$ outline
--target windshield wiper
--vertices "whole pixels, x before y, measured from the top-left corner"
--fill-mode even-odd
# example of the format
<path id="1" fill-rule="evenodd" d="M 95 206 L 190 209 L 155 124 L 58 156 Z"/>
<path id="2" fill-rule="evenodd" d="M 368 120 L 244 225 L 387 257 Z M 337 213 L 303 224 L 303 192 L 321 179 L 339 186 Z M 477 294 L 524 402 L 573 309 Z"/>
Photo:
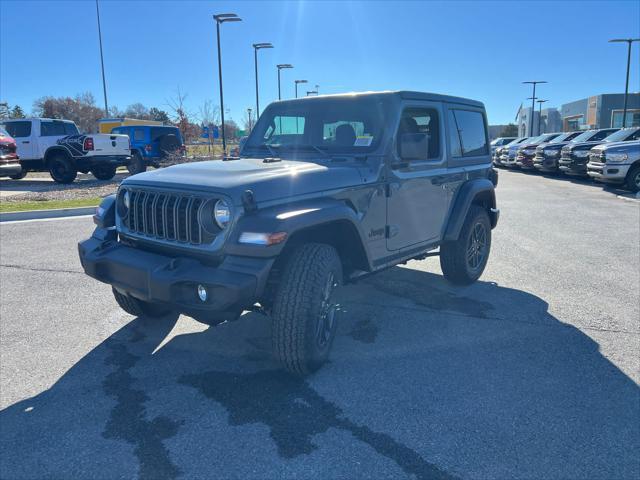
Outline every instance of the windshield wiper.
<path id="1" fill-rule="evenodd" d="M 330 155 L 319 147 L 315 145 L 311 144 L 301 144 L 295 143 L 297 144 L 285 145 L 285 147 L 288 147 L 292 149 L 312 149 L 319 153 L 324 157 L 327 158 L 331 158 L 331 155 Z"/>

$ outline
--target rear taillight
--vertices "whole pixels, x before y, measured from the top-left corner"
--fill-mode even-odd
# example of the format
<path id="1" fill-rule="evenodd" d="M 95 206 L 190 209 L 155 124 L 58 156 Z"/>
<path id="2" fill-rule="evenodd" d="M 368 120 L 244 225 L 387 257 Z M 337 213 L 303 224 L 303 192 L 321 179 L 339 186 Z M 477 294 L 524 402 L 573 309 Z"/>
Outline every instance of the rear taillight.
<path id="1" fill-rule="evenodd" d="M 87 151 L 92 150 L 94 150 L 94 143 L 93 138 L 89 137 L 86 137 L 83 143 L 83 150 Z"/>
<path id="2" fill-rule="evenodd" d="M 145 151 L 150 152 L 152 151 L 152 145 L 148 144 L 144 146 L 145 150 Z"/>

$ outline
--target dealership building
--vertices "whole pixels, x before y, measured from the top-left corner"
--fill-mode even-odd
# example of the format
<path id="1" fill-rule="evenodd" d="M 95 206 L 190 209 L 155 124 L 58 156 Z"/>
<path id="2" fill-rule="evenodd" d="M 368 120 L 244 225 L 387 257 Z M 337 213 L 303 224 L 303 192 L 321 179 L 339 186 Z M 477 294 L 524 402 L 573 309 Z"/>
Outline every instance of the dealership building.
<path id="1" fill-rule="evenodd" d="M 533 112 L 533 131 L 530 133 L 530 123 L 531 107 L 521 108 L 518 113 L 517 120 L 518 129 L 520 136 L 531 136 L 549 132 L 583 130 L 616 127 L 621 128 L 624 105 L 624 94 L 602 94 L 563 104 L 559 109 L 551 108 L 543 109 L 540 120 L 540 131 L 538 131 L 538 111 Z M 628 98 L 626 127 L 640 126 L 640 93 L 629 93 Z"/>

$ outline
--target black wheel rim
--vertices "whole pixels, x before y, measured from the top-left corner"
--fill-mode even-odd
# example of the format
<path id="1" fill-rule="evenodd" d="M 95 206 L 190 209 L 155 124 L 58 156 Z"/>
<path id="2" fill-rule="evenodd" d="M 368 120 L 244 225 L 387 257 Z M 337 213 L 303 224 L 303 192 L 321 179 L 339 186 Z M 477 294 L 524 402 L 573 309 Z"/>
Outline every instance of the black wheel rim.
<path id="1" fill-rule="evenodd" d="M 634 180 L 634 183 L 637 188 L 640 189 L 640 171 L 638 171 L 635 176 L 633 180 Z"/>
<path id="2" fill-rule="evenodd" d="M 65 176 L 67 172 L 66 166 L 65 166 L 64 162 L 59 161 L 55 161 L 53 165 L 53 171 L 55 175 L 59 178 L 61 178 Z"/>
<path id="3" fill-rule="evenodd" d="M 482 265 L 486 256 L 487 250 L 487 231 L 485 225 L 481 223 L 476 223 L 473 228 L 470 235 L 467 250 L 467 262 L 469 267 L 473 270 L 478 270 Z"/>
<path id="4" fill-rule="evenodd" d="M 316 340 L 317 344 L 320 348 L 324 348 L 330 341 L 335 321 L 336 306 L 332 301 L 332 295 L 336 285 L 334 273 L 331 272 L 328 277 L 322 295 L 322 299 L 320 313 L 317 320 L 316 329 Z"/>

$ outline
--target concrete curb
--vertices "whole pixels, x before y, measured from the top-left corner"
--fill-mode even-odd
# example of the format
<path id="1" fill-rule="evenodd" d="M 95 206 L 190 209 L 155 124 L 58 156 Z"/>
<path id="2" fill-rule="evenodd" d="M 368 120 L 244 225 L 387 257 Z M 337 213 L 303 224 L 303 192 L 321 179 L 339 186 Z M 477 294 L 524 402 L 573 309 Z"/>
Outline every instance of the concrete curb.
<path id="1" fill-rule="evenodd" d="M 0 213 L 0 223 L 4 222 L 13 221 L 32 220 L 53 218 L 70 217 L 95 214 L 96 206 L 88 207 L 66 208 L 60 209 L 38 210 Z"/>

